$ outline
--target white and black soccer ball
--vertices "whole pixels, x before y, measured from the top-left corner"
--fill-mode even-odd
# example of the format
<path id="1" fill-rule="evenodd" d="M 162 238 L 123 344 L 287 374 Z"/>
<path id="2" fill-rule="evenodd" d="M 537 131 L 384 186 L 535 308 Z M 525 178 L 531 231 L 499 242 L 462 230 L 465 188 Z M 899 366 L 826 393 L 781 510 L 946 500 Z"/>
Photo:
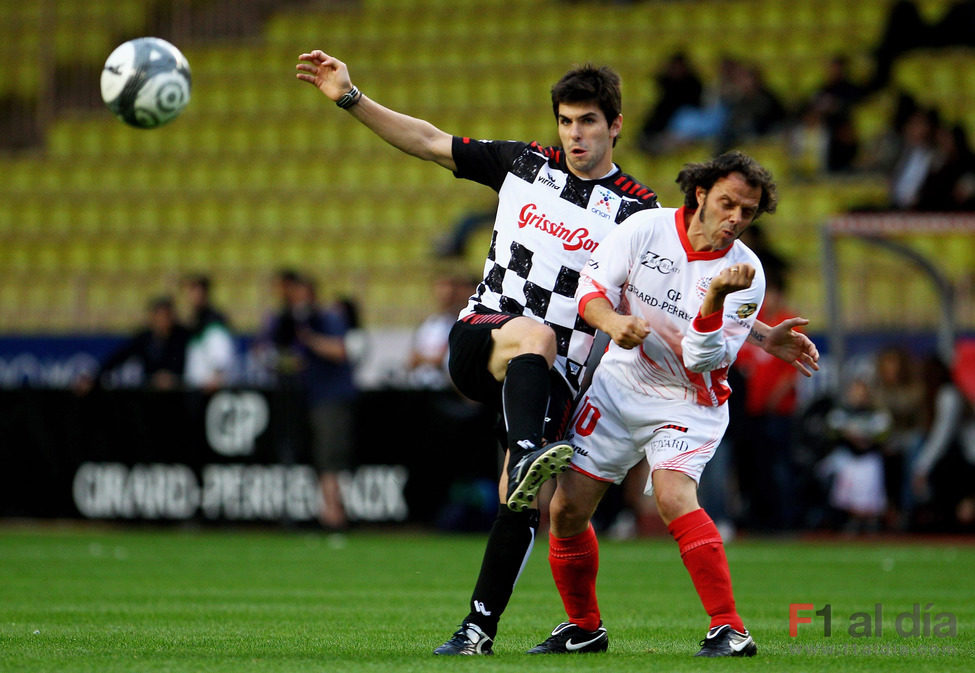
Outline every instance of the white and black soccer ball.
<path id="1" fill-rule="evenodd" d="M 118 46 L 108 57 L 101 75 L 100 86 L 103 100 L 112 112 L 126 123 L 139 128 L 150 129 L 165 124 L 180 114 L 190 100 L 191 76 L 188 61 L 174 45 L 162 39 L 154 37 L 143 37 L 128 41 Z"/>

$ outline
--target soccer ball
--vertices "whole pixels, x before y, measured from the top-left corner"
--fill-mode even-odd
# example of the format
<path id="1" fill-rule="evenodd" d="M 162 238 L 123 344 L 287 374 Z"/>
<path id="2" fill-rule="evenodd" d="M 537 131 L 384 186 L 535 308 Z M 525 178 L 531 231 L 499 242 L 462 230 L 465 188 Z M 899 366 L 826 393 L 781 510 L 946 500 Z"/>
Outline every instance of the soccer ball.
<path id="1" fill-rule="evenodd" d="M 150 129 L 167 123 L 180 114 L 190 100 L 191 78 L 188 61 L 174 45 L 162 39 L 154 37 L 142 37 L 125 42 L 116 48 L 108 57 L 101 75 L 100 86 L 103 100 L 112 112 L 126 123 L 139 128 Z"/>

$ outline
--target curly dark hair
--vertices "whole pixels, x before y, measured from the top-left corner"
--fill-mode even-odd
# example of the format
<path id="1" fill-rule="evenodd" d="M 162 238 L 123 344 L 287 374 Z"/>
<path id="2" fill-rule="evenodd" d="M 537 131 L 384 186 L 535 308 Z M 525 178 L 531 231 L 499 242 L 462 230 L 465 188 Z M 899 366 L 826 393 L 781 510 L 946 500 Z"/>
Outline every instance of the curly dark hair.
<path id="1" fill-rule="evenodd" d="M 621 113 L 621 78 L 614 70 L 607 66 L 597 67 L 591 64 L 585 64 L 566 73 L 551 89 L 553 112 L 558 120 L 560 103 L 583 103 L 595 101 L 605 116 L 607 123 L 611 124 Z"/>
<path id="2" fill-rule="evenodd" d="M 733 150 L 720 155 L 706 162 L 685 164 L 676 179 L 685 197 L 685 206 L 690 209 L 697 209 L 696 187 L 703 187 L 707 192 L 719 180 L 733 173 L 741 174 L 749 186 L 760 187 L 762 192 L 755 218 L 765 212 L 774 213 L 777 205 L 777 189 L 771 173 L 751 157 L 737 150 Z"/>

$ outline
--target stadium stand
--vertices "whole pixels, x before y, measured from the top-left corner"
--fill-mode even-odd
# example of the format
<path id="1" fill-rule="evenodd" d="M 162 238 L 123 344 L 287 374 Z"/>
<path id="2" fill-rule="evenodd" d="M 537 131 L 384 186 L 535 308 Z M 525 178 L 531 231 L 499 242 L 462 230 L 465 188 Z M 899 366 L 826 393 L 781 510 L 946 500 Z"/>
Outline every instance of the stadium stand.
<path id="1" fill-rule="evenodd" d="M 255 3 L 272 10 L 251 35 L 208 38 L 173 21 L 171 37 L 187 55 L 193 71 L 193 100 L 180 119 L 153 132 L 129 129 L 97 102 L 97 71 L 117 42 L 158 29 L 161 4 L 127 0 L 60 0 L 56 4 L 0 0 L 0 99 L 20 101 L 42 127 L 42 144 L 0 151 L 0 324 L 6 333 L 126 330 L 148 296 L 170 287 L 182 273 L 205 268 L 219 277 L 217 302 L 229 308 L 235 326 L 252 330 L 269 300 L 263 291 L 273 269 L 291 264 L 312 270 L 330 292 L 359 298 L 367 325 L 414 325 L 425 315 L 435 239 L 485 196 L 482 189 L 381 146 L 368 131 L 327 107 L 319 94 L 293 80 L 293 69 L 299 52 L 321 46 L 349 63 L 356 83 L 375 99 L 455 132 L 477 137 L 555 140 L 547 90 L 569 64 L 588 61 L 611 64 L 623 74 L 625 127 L 618 153 L 620 163 L 659 191 L 664 205 L 678 203 L 675 174 L 684 161 L 700 159 L 710 148 L 698 144 L 667 156 L 645 157 L 630 142 L 639 120 L 655 99 L 649 76 L 674 48 L 683 47 L 708 78 L 725 52 L 762 66 L 773 90 L 794 106 L 820 82 L 824 58 L 835 52 L 850 55 L 856 72 L 864 76 L 888 6 L 881 0 L 812 0 L 798 4 L 764 0 L 605 3 L 538 0 L 365 0 L 358 2 Z M 792 303 L 820 325 L 825 315 L 818 258 L 820 222 L 855 206 L 882 204 L 887 191 L 882 175 L 794 180 L 782 138 L 770 136 L 743 147 L 773 169 L 780 181 L 782 205 L 771 229 L 773 245 L 792 260 Z M 910 53 L 896 65 L 893 86 L 857 107 L 855 122 L 864 138 L 880 133 L 888 123 L 894 85 L 975 132 L 975 51 L 956 49 Z M 896 310 L 898 295 L 923 299 L 911 321 L 922 328 L 938 318 L 910 276 L 899 291 L 873 286 L 869 294 L 876 304 L 862 319 L 881 325 L 904 319 Z M 942 256 L 952 278 L 971 284 L 975 258 L 969 240 Z M 62 107 L 52 87 L 90 90 L 88 105 Z M 868 275 L 888 271 L 889 260 L 864 260 L 853 247 L 843 253 Z M 465 262 L 476 274 L 487 243 L 487 232 L 470 243 Z M 921 233 L 914 238 L 937 255 L 945 241 Z M 928 15 L 943 10 L 948 0 L 921 2 Z M 961 324 L 975 325 L 971 306 Z M 65 71 L 81 78 L 66 83 Z"/>

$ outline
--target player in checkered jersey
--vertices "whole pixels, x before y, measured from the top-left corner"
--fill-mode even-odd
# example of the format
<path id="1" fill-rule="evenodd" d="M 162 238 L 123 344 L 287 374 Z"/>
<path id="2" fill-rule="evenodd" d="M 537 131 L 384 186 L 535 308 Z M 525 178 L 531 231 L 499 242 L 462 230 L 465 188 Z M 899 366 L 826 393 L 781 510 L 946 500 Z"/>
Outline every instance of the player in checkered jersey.
<path id="1" fill-rule="evenodd" d="M 573 453 L 570 444 L 559 440 L 567 425 L 596 330 L 578 317 L 574 297 L 580 271 L 603 237 L 630 214 L 657 206 L 654 193 L 623 172 L 612 162 L 612 150 L 622 125 L 619 78 L 611 69 L 587 66 L 568 72 L 551 90 L 562 148 L 547 148 L 522 142 L 482 142 L 449 135 L 424 121 L 385 108 L 353 87 L 346 64 L 318 50 L 301 55 L 297 77 L 311 84 L 390 144 L 405 152 L 448 168 L 458 177 L 473 179 L 499 191 L 499 206 L 483 279 L 450 334 L 449 368 L 454 384 L 466 395 L 499 411 L 504 421 L 506 456 L 499 486 L 499 511 L 491 531 L 467 616 L 452 638 L 434 651 L 438 654 L 490 654 L 499 620 L 534 542 L 539 516 L 533 502 L 542 483 L 567 467 Z M 767 349 L 791 361 L 812 344 L 784 323 L 776 328 L 756 327 L 756 337 L 764 339 Z"/>
<path id="2" fill-rule="evenodd" d="M 607 236 L 584 269 L 576 295 L 581 316 L 613 338 L 584 397 L 579 403 L 569 436 L 575 451 L 571 470 L 560 477 L 551 503 L 550 566 L 569 618 L 530 653 L 557 653 L 606 650 L 607 640 L 595 594 L 599 547 L 590 520 L 611 482 L 620 483 L 632 466 L 646 458 L 652 472 L 645 491 L 655 496 L 658 512 L 678 544 L 682 558 L 711 622 L 698 656 L 752 656 L 757 648 L 735 607 L 730 574 L 720 533 L 697 499 L 697 486 L 704 467 L 716 451 L 729 421 L 727 372 L 753 325 L 765 295 L 765 276 L 757 256 L 736 238 L 761 214 L 776 210 L 776 189 L 770 173 L 741 152 L 730 152 L 702 164 L 687 164 L 677 178 L 686 199 L 682 209 L 663 208 L 633 216 Z"/>

